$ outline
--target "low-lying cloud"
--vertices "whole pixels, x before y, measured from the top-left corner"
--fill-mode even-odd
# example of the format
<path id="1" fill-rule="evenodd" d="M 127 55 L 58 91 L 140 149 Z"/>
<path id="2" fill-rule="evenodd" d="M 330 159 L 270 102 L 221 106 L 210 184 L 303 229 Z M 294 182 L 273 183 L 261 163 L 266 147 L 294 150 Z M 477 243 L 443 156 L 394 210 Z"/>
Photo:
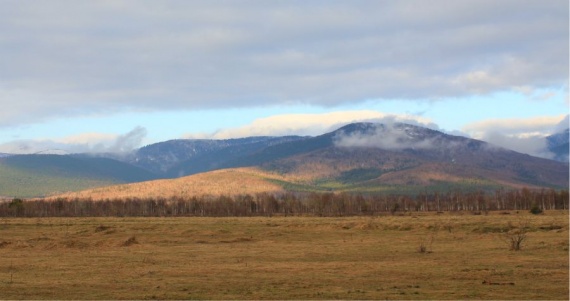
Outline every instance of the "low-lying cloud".
<path id="1" fill-rule="evenodd" d="M 413 124 L 434 129 L 439 127 L 430 120 L 420 116 L 397 114 L 389 114 L 376 111 L 362 110 L 358 111 L 344 111 L 316 114 L 288 114 L 272 116 L 255 120 L 250 124 L 240 127 L 221 130 L 211 134 L 187 134 L 184 138 L 196 138 L 225 139 L 255 136 L 284 136 L 288 135 L 309 136 L 315 136 L 330 132 L 350 123 L 361 122 L 388 123 L 401 122 Z"/>
<path id="2" fill-rule="evenodd" d="M 12 154 L 61 154 L 84 153 L 108 153 L 125 154 L 131 152 L 140 146 L 146 136 L 147 132 L 145 128 L 139 126 L 128 132 L 122 135 L 118 135 L 99 133 L 87 133 L 65 137 L 60 139 L 49 139 L 35 140 L 31 139 L 21 140 L 16 140 L 6 143 L 0 145 L 0 152 Z"/>
<path id="3" fill-rule="evenodd" d="M 356 147 L 377 148 L 389 150 L 418 149 L 416 150 L 429 149 L 437 147 L 435 143 L 434 137 L 425 137 L 413 127 L 409 127 L 402 124 L 396 124 L 385 119 L 382 124 L 373 125 L 371 128 L 366 128 L 361 131 L 356 131 L 352 133 L 342 133 L 334 137 L 335 146 L 340 147 Z"/>
<path id="4" fill-rule="evenodd" d="M 569 127 L 568 120 L 568 115 L 561 115 L 559 116 L 547 116 L 522 119 L 513 119 L 487 120 L 466 125 L 462 130 L 474 138 L 482 140 L 498 146 L 535 156 L 551 159 L 554 158 L 554 154 L 549 151 L 546 137 L 553 134 L 562 132 Z"/>
<path id="5" fill-rule="evenodd" d="M 514 135 L 508 135 L 495 131 L 491 131 L 486 133 L 481 139 L 492 144 L 498 146 L 517 151 L 518 152 L 544 158 L 553 159 L 555 155 L 549 151 L 546 136 L 542 134 Z"/>
<path id="6" fill-rule="evenodd" d="M 140 126 L 138 126 L 124 135 L 120 135 L 115 138 L 112 144 L 108 147 L 107 152 L 118 153 L 124 153 L 129 152 L 140 146 L 143 140 L 147 134 L 147 130 Z"/>
<path id="7" fill-rule="evenodd" d="M 460 135 L 485 141 L 493 145 L 544 158 L 554 159 L 555 155 L 548 148 L 547 136 L 562 132 L 569 127 L 569 116 L 562 115 L 520 119 L 488 120 L 470 124 L 464 127 Z M 371 128 L 351 133 L 344 133 L 337 136 L 335 140 L 335 145 L 341 147 L 371 147 L 389 150 L 416 149 L 429 149 L 454 146 L 450 145 L 442 145 L 436 137 L 427 137 L 406 126 L 397 125 L 397 121 L 425 127 L 425 124 L 419 124 L 414 122 L 397 120 L 389 116 L 377 120 L 383 126 L 375 126 Z M 427 127 L 438 131 L 437 126 Z M 458 134 L 454 132 L 449 134 Z"/>

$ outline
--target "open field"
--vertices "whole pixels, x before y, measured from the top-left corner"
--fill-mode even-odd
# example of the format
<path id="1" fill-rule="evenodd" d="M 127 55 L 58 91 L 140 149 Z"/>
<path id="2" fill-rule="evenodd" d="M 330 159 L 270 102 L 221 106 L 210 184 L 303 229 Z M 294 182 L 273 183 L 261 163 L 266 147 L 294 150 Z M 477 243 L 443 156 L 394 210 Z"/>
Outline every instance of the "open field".
<path id="1" fill-rule="evenodd" d="M 0 219 L 0 299 L 386 299 L 554 299 L 567 300 L 569 296 L 568 211 L 551 211 L 535 216 L 522 211 L 508 214 L 493 211 L 490 215 L 416 213 L 393 216 L 330 218 L 301 217 L 245 218 L 40 218 Z M 521 251 L 510 251 L 499 232 L 517 226 L 522 221 L 529 221 L 528 235 Z M 418 252 L 421 245 L 426 252 Z"/>

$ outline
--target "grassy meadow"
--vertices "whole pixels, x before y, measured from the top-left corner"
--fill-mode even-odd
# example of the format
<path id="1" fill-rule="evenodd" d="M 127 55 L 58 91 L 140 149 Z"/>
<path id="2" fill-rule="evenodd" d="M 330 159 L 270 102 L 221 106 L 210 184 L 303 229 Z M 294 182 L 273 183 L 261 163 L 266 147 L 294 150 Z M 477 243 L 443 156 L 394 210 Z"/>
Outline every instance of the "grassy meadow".
<path id="1" fill-rule="evenodd" d="M 306 217 L 193 218 L 0 218 L 0 299 L 513 299 L 550 299 L 567 300 L 569 296 L 568 211 L 549 211 L 537 216 L 522 212 L 492 212 L 488 215 L 419 213 L 407 213 L 396 216 L 327 218 Z M 511 251 L 500 232 L 518 227 L 522 222 L 527 223 L 527 235 L 521 251 Z"/>

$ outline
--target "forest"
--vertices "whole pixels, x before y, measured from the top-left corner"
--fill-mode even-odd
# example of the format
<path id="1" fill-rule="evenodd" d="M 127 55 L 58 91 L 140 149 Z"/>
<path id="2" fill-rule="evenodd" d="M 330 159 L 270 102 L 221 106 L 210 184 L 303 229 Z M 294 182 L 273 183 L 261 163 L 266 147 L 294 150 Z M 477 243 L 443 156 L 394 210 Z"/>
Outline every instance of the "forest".
<path id="1" fill-rule="evenodd" d="M 519 190 L 497 190 L 492 193 L 487 193 L 482 191 L 465 193 L 457 191 L 451 191 L 444 193 L 422 193 L 414 196 L 398 195 L 373 196 L 369 195 L 341 193 L 289 193 L 275 194 L 261 193 L 252 195 L 248 194 L 235 196 L 215 196 L 160 198 L 133 198 L 97 200 L 74 198 L 59 198 L 54 200 L 42 199 L 14 199 L 0 202 L 0 217 L 158 217 L 197 216 L 201 217 L 254 216 L 316 216 L 320 217 L 361 216 L 370 216 L 386 214 L 401 214 L 405 212 L 423 212 L 466 211 L 475 214 L 485 214 L 490 211 L 531 210 L 538 213 L 544 210 L 569 210 L 569 190 L 542 189 L 538 190 L 523 188 Z"/>

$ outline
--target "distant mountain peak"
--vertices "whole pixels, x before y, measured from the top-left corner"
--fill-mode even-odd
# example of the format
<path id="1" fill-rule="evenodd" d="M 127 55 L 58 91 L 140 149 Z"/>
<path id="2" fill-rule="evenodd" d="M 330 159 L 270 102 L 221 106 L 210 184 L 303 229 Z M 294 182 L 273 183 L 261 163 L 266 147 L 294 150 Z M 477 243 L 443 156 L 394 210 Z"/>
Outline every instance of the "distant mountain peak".
<path id="1" fill-rule="evenodd" d="M 332 133 L 343 133 L 347 134 L 356 133 L 367 134 L 374 133 L 380 131 L 404 131 L 411 136 L 426 135 L 426 134 L 433 135 L 442 134 L 441 132 L 426 127 L 402 122 L 384 123 L 360 122 L 356 123 L 352 123 L 344 126 Z"/>
<path id="2" fill-rule="evenodd" d="M 344 133 L 348 134 L 355 133 L 366 133 L 377 130 L 377 128 L 383 126 L 383 125 L 378 123 L 364 122 L 361 122 L 357 123 L 352 123 L 344 126 L 340 128 L 333 132 L 334 133 Z"/>
<path id="3" fill-rule="evenodd" d="M 333 140 L 336 147 L 371 147 L 391 150 L 414 149 L 428 149 L 436 147 L 441 147 L 441 143 L 436 142 L 443 137 L 443 133 L 423 127 L 410 124 L 396 122 L 398 123 L 355 123 L 345 126 L 334 132 Z"/>

